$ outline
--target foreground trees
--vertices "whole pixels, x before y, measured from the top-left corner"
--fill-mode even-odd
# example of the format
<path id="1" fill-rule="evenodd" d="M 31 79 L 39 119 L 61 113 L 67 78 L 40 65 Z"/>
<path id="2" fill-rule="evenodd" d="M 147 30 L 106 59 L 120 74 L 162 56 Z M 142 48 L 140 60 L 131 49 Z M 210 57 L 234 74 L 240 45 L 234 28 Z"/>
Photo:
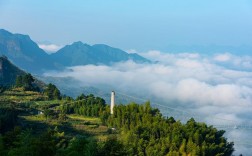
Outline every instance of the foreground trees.
<path id="1" fill-rule="evenodd" d="M 0 134 L 2 134 L 14 128 L 17 122 L 18 116 L 17 118 L 18 114 L 18 113 L 16 109 L 12 108 L 4 108 L 6 107 L 2 108 L 0 106 Z"/>
<path id="2" fill-rule="evenodd" d="M 49 83 L 44 91 L 44 94 L 49 97 L 47 98 L 50 100 L 60 100 L 61 98 L 61 94 L 58 88 L 54 85 L 50 83 Z"/>
<path id="3" fill-rule="evenodd" d="M 196 156 L 200 155 L 205 156 L 211 155 L 226 156 L 231 156 L 234 150 L 232 142 L 227 142 L 227 139 L 223 135 L 226 131 L 219 131 L 215 128 L 211 126 L 208 126 L 204 123 L 197 123 L 192 117 L 185 125 L 171 117 L 163 117 L 159 110 L 151 107 L 149 101 L 146 104 L 140 105 L 133 103 L 126 105 L 119 105 L 115 106 L 113 115 L 110 116 L 109 107 L 106 107 L 104 102 L 98 98 L 92 96 L 94 95 L 87 96 L 81 95 L 76 102 L 70 105 L 66 105 L 61 109 L 66 113 L 74 113 L 86 116 L 99 116 L 104 124 L 116 129 L 116 132 L 120 134 L 118 142 L 122 142 L 124 154 L 129 155 L 136 155 L 151 156 L 155 155 L 159 156 L 166 155 L 170 156 L 177 155 L 185 155 Z"/>
<path id="4" fill-rule="evenodd" d="M 69 141 L 67 140 L 67 136 L 65 136 L 64 132 L 60 132 L 55 129 L 49 129 L 40 135 L 33 135 L 31 130 L 23 130 L 19 127 L 15 127 L 12 132 L 11 130 L 3 136 L 0 135 L 0 155 L 3 156 L 45 156 L 97 156 L 124 156 L 128 155 L 125 146 L 115 137 L 110 137 L 105 141 L 101 142 L 97 142 L 96 140 L 88 138 L 82 136 L 78 136 L 73 138 Z"/>
<path id="5" fill-rule="evenodd" d="M 60 113 L 52 120 L 62 127 L 62 121 L 66 122 L 67 114 L 77 114 L 90 117 L 100 117 L 102 124 L 109 126 L 109 131 L 105 135 L 105 141 L 97 140 L 93 137 L 71 129 L 71 133 L 75 134 L 70 136 L 64 133 L 65 128 L 60 132 L 57 127 L 53 130 L 52 126 L 45 127 L 49 129 L 41 134 L 37 134 L 33 129 L 22 129 L 17 126 L 18 118 L 20 109 L 15 109 L 16 104 L 9 108 L 4 108 L 0 109 L 0 156 L 25 155 L 41 156 L 46 155 L 50 156 L 57 155 L 63 156 L 94 155 L 117 155 L 162 156 L 210 156 L 214 155 L 219 156 L 231 156 L 234 150 L 232 141 L 230 142 L 222 135 L 226 132 L 217 129 L 204 123 L 198 123 L 193 118 L 185 123 L 178 122 L 172 117 L 164 117 L 157 108 L 152 108 L 149 102 L 141 105 L 133 103 L 126 105 L 118 105 L 114 107 L 114 114 L 111 116 L 109 107 L 102 98 L 91 95 L 86 95 L 82 94 L 74 100 L 69 99 L 57 105 L 57 109 L 46 109 L 43 114 L 48 118 L 47 123 L 50 123 L 51 117 L 56 113 Z M 55 85 L 49 84 L 44 94 L 48 95 L 49 99 L 54 99 L 61 98 Z"/>
<path id="6" fill-rule="evenodd" d="M 87 95 L 82 94 L 76 98 L 76 101 L 62 106 L 61 111 L 67 114 L 77 114 L 85 116 L 93 117 L 97 117 L 101 116 L 101 114 L 105 111 L 106 103 L 105 105 L 105 100 L 99 97 L 95 97 L 95 96 L 91 94 L 86 96 Z"/>
<path id="7" fill-rule="evenodd" d="M 15 86 L 17 87 L 21 87 L 25 89 L 23 90 L 35 91 L 39 91 L 39 88 L 36 86 L 34 84 L 35 79 L 33 77 L 29 72 L 28 74 L 17 76 Z"/>
<path id="8" fill-rule="evenodd" d="M 122 140 L 125 146 L 129 148 L 129 155 L 150 155 L 148 156 L 157 155 L 188 155 L 195 156 L 202 155 L 204 156 L 211 155 L 228 156 L 232 154 L 234 150 L 232 141 L 230 144 L 227 140 L 223 135 L 226 131 L 219 131 L 211 126 L 208 126 L 204 123 L 197 123 L 194 119 L 190 119 L 186 124 L 182 124 L 180 121 L 176 121 L 171 117 L 169 118 L 163 117 L 159 110 L 152 108 L 149 103 L 142 105 L 138 105 L 133 103 L 128 105 L 120 105 L 115 107 L 113 115 L 108 117 L 107 123 L 110 127 L 114 127 L 120 131 L 121 133 Z"/>

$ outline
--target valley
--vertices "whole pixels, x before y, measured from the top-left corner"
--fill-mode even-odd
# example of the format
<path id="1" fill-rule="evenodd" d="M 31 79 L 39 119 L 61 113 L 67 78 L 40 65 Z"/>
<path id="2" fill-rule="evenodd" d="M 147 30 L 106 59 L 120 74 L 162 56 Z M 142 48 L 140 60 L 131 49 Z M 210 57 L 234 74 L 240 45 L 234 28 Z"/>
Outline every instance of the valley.
<path id="1" fill-rule="evenodd" d="M 42 155 L 77 155 L 167 155 L 179 154 L 200 155 L 198 154 L 214 155 L 221 153 L 225 155 L 229 155 L 234 151 L 232 142 L 228 142 L 224 136 L 223 138 L 224 131 L 219 131 L 215 128 L 204 123 L 197 123 L 193 118 L 183 124 L 172 117 L 163 117 L 159 110 L 151 107 L 149 102 L 142 104 L 131 103 L 127 105 L 116 105 L 113 114 L 110 113 L 110 107 L 102 98 L 91 95 L 86 95 L 82 94 L 75 99 L 70 97 L 61 95 L 53 84 L 47 84 L 42 92 L 31 90 L 36 88 L 18 87 L 25 84 L 16 81 L 16 85 L 4 89 L 0 95 L 0 122 L 0 151 L 1 155 Z M 32 84 L 28 80 L 27 84 Z M 31 78 L 30 81 L 35 81 Z"/>

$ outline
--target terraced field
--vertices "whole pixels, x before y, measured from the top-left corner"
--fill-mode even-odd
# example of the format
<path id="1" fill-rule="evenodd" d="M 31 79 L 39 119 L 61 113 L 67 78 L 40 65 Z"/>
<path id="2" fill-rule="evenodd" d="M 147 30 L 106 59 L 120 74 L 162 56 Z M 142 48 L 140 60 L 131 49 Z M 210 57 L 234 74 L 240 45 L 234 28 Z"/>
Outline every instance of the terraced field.
<path id="1" fill-rule="evenodd" d="M 38 134 L 41 133 L 49 128 L 53 129 L 56 128 L 63 132 L 64 131 L 66 136 L 69 136 L 69 138 L 79 135 L 83 135 L 87 137 L 91 137 L 100 140 L 104 140 L 110 135 L 108 126 L 104 126 L 99 118 L 87 117 L 75 114 L 76 115 L 65 115 L 63 119 L 59 119 L 60 113 L 59 107 L 64 104 L 69 103 L 65 100 L 48 100 L 47 96 L 43 95 L 42 93 L 30 91 L 25 91 L 20 88 L 15 88 L 5 91 L 0 94 L 0 108 L 10 107 L 14 108 L 19 111 L 18 120 L 21 127 L 35 130 Z M 44 114 L 45 109 L 49 109 L 57 115 L 49 118 Z"/>

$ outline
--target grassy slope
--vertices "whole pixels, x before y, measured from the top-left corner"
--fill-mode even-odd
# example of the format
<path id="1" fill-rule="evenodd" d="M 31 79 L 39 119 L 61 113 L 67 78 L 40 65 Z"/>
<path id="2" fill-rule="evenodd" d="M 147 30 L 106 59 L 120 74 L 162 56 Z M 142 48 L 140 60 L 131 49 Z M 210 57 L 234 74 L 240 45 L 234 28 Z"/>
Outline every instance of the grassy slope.
<path id="1" fill-rule="evenodd" d="M 57 127 L 60 131 L 64 131 L 65 135 L 70 138 L 79 135 L 83 135 L 94 138 L 100 140 L 104 140 L 109 136 L 108 131 L 108 127 L 102 125 L 99 118 L 95 118 L 87 117 L 76 115 L 67 115 L 67 119 L 63 121 L 58 119 L 48 119 L 42 114 L 38 114 L 38 110 L 43 110 L 43 107 L 48 106 L 56 106 L 61 104 L 65 102 L 64 100 L 58 101 L 59 100 L 49 101 L 48 102 L 47 97 L 40 93 L 36 92 L 28 91 L 24 91 L 20 88 L 9 90 L 0 94 L 0 107 L 14 107 L 18 109 L 22 112 L 19 116 L 19 123 L 22 127 L 27 128 L 33 129 L 37 133 L 41 133 L 49 128 L 53 128 Z"/>

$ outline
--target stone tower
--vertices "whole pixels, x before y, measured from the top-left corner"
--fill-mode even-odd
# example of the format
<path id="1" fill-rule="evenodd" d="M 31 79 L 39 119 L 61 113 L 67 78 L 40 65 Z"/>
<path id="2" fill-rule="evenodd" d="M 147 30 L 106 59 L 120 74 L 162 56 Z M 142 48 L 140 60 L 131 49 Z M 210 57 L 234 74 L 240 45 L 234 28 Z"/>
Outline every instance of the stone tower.
<path id="1" fill-rule="evenodd" d="M 115 105 L 115 92 L 113 90 L 111 93 L 111 105 L 110 106 L 111 114 L 113 114 L 113 110 Z"/>

